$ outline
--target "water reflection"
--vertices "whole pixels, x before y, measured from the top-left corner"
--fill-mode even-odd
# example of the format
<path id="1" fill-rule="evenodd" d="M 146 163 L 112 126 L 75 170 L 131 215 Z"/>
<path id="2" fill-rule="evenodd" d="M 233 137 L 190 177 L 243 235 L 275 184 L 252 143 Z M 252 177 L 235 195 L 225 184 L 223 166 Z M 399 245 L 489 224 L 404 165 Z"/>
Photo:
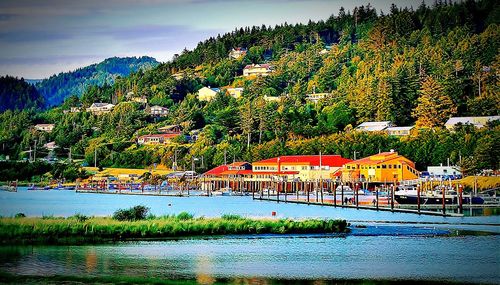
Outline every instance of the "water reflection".
<path id="1" fill-rule="evenodd" d="M 437 237 L 406 235 L 400 236 L 348 236 L 344 238 L 326 237 L 307 238 L 299 237 L 231 238 L 203 240 L 199 239 L 189 239 L 176 241 L 121 243 L 111 245 L 16 247 L 0 247 L 0 270 L 14 274 L 37 275 L 116 276 L 174 279 L 192 279 L 204 284 L 212 284 L 223 278 L 242 284 L 264 284 L 272 279 L 306 279 L 319 280 L 317 284 L 322 284 L 320 280 L 339 279 L 388 279 L 447 280 L 465 282 L 471 281 L 496 283 L 500 278 L 499 268 L 500 264 L 500 236 L 487 236 Z"/>

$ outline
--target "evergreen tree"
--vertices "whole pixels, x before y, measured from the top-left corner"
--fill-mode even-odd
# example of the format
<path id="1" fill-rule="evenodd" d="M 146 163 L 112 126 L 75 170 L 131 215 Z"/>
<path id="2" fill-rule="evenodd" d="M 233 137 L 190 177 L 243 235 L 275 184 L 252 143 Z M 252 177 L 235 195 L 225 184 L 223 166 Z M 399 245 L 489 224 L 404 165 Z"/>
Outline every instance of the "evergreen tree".
<path id="1" fill-rule="evenodd" d="M 450 116 L 456 113 L 456 108 L 450 98 L 443 92 L 443 88 L 440 83 L 435 80 L 432 76 L 428 76 L 422 83 L 420 91 L 420 96 L 418 99 L 418 106 L 414 109 L 413 116 L 417 119 L 416 123 L 417 127 L 433 127 L 442 126 Z"/>

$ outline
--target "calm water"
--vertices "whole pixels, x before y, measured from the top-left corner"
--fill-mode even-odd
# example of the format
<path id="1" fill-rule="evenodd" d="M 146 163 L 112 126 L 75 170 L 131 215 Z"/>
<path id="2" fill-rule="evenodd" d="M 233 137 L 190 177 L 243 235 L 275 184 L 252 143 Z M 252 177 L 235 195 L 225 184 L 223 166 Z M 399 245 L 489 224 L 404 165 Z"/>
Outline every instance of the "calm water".
<path id="1" fill-rule="evenodd" d="M 270 217 L 274 210 L 279 217 L 304 218 L 309 217 L 346 219 L 354 224 L 365 224 L 367 228 L 353 228 L 353 233 L 343 237 L 327 235 L 313 236 L 255 236 L 202 239 L 187 239 L 151 242 L 126 242 L 114 244 L 75 246 L 0 246 L 0 270 L 15 274 L 36 275 L 116 276 L 164 278 L 187 278 L 209 283 L 218 278 L 249 278 L 253 280 L 284 279 L 387 279 L 446 280 L 500 283 L 500 235 L 447 237 L 443 235 L 455 229 L 479 230 L 500 233 L 500 216 L 456 217 L 443 217 L 302 205 L 260 201 L 255 201 L 250 197 L 192 197 L 188 198 L 120 195 L 86 194 L 69 191 L 27 191 L 23 189 L 16 193 L 0 191 L 0 216 L 11 216 L 20 212 L 34 216 L 50 215 L 69 216 L 78 213 L 89 215 L 110 215 L 117 209 L 142 204 L 151 208 L 152 213 L 158 215 L 173 214 L 185 211 L 201 216 L 217 216 L 230 213 L 250 217 Z"/>
<path id="2" fill-rule="evenodd" d="M 341 218 L 353 222 L 368 224 L 379 223 L 399 223 L 432 224 L 437 227 L 450 227 L 461 229 L 484 230 L 500 233 L 500 216 L 447 217 L 431 216 L 380 211 L 348 209 L 281 203 L 254 200 L 250 197 L 170 197 L 99 194 L 77 193 L 73 191 L 28 191 L 22 187 L 19 192 L 8 192 L 0 191 L 0 216 L 12 216 L 20 212 L 30 216 L 52 215 L 57 216 L 70 216 L 76 213 L 99 216 L 110 215 L 119 208 L 126 208 L 140 204 L 150 207 L 153 214 L 157 215 L 174 214 L 184 211 L 200 216 L 220 216 L 224 214 L 237 214 L 248 217 L 270 217 L 273 211 L 277 212 L 277 217 L 306 218 L 310 217 L 325 218 Z"/>
<path id="3" fill-rule="evenodd" d="M 252 237 L 236 238 L 230 237 L 215 239 L 189 239 L 174 241 L 154 242 L 122 243 L 110 245 L 66 246 L 0 247 L 0 269 L 15 274 L 38 275 L 120 276 L 178 279 L 183 278 L 196 279 L 200 282 L 209 283 L 216 278 L 301 279 L 397 279 L 469 281 L 476 282 L 498 283 L 500 279 L 500 255 L 499 250 L 500 240 L 498 236 L 435 237 L 431 238 L 424 236 L 364 236 L 352 235 L 344 238 L 338 237 Z"/>

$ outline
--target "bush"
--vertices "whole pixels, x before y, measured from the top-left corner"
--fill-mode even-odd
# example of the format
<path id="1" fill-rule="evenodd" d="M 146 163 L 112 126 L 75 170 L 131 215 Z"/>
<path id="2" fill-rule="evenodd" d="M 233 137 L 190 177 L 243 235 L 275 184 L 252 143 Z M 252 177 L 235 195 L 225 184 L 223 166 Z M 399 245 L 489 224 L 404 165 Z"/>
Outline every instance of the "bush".
<path id="1" fill-rule="evenodd" d="M 23 218 L 27 216 L 23 213 L 17 213 L 17 215 L 16 213 L 14 217 L 17 218 Z"/>
<path id="2" fill-rule="evenodd" d="M 88 216 L 80 214 L 75 214 L 73 217 L 79 222 L 84 222 L 88 220 L 89 218 Z"/>
<path id="3" fill-rule="evenodd" d="M 178 220 L 188 220 L 193 219 L 194 216 L 191 214 L 186 212 L 182 212 L 178 214 L 177 217 Z"/>
<path id="4" fill-rule="evenodd" d="M 222 219 L 227 220 L 239 220 L 243 219 L 240 215 L 232 214 L 225 214 L 221 216 Z"/>
<path id="5" fill-rule="evenodd" d="M 138 205 L 128 209 L 120 209 L 114 212 L 113 217 L 113 219 L 115 219 L 119 221 L 132 221 L 143 220 L 147 218 L 149 210 L 151 210 L 149 208 L 142 205 Z"/>

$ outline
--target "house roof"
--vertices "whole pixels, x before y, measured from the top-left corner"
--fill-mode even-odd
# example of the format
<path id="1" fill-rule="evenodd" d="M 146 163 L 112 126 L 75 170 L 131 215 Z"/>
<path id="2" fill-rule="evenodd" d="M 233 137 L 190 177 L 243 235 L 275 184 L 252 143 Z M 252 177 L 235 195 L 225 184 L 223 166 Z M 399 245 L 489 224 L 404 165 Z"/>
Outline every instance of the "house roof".
<path id="1" fill-rule="evenodd" d="M 154 109 L 162 109 L 163 110 L 164 109 L 168 110 L 168 108 L 157 105 L 155 105 L 149 108 Z"/>
<path id="2" fill-rule="evenodd" d="M 56 125 L 54 124 L 36 124 L 35 127 L 48 127 L 52 126 L 52 127 Z"/>
<path id="3" fill-rule="evenodd" d="M 246 164 L 250 164 L 247 162 L 243 161 L 241 162 L 234 162 L 228 165 L 228 167 L 238 167 L 242 166 Z"/>
<path id="4" fill-rule="evenodd" d="M 94 107 L 94 108 L 99 107 L 105 107 L 110 106 L 114 107 L 115 105 L 109 103 L 95 102 L 97 103 L 93 103 L 91 106 L 91 108 Z"/>
<path id="5" fill-rule="evenodd" d="M 138 138 L 169 138 L 173 138 L 179 135 L 180 134 L 174 133 L 170 134 L 155 134 L 143 135 Z"/>
<path id="6" fill-rule="evenodd" d="M 246 69 L 257 68 L 261 68 L 261 67 L 263 68 L 270 69 L 271 66 L 268 64 L 250 64 L 252 65 L 247 65 L 243 68 Z"/>
<path id="7" fill-rule="evenodd" d="M 215 176 L 220 176 L 223 172 L 228 170 L 228 166 L 226 165 L 220 165 L 204 173 L 203 175 L 208 176 L 208 175 Z"/>
<path id="8" fill-rule="evenodd" d="M 226 170 L 221 173 L 221 175 L 246 175 L 253 174 L 252 170 Z"/>
<path id="9" fill-rule="evenodd" d="M 281 163 L 304 163 L 315 166 L 320 166 L 320 155 L 293 155 L 291 156 L 286 156 L 276 157 L 252 163 L 255 165 L 258 164 L 278 164 L 278 157 Z M 339 155 L 321 155 L 321 163 L 323 166 L 327 166 L 340 167 L 346 163 L 347 163 L 353 160 L 345 158 Z"/>
<path id="10" fill-rule="evenodd" d="M 385 129 L 388 131 L 403 131 L 407 130 L 408 131 L 412 130 L 415 126 L 401 126 L 399 127 L 389 127 Z"/>
<path id="11" fill-rule="evenodd" d="M 394 160 L 394 159 L 399 160 L 408 160 L 404 156 L 400 155 L 396 152 L 384 152 L 373 155 L 364 158 L 349 162 L 349 164 L 354 164 L 371 165 L 375 165 L 383 163 L 387 161 Z"/>
<path id="12" fill-rule="evenodd" d="M 479 117 L 453 117 L 449 119 L 448 120 L 444 125 L 448 125 L 452 126 L 460 123 L 463 124 L 470 124 L 481 127 L 485 124 L 490 121 L 493 121 L 500 120 L 500 116 L 483 116 Z"/>
<path id="13" fill-rule="evenodd" d="M 364 122 L 356 127 L 357 130 L 376 131 L 380 131 L 386 129 L 386 128 L 391 126 L 391 121 L 376 121 L 372 122 Z"/>

